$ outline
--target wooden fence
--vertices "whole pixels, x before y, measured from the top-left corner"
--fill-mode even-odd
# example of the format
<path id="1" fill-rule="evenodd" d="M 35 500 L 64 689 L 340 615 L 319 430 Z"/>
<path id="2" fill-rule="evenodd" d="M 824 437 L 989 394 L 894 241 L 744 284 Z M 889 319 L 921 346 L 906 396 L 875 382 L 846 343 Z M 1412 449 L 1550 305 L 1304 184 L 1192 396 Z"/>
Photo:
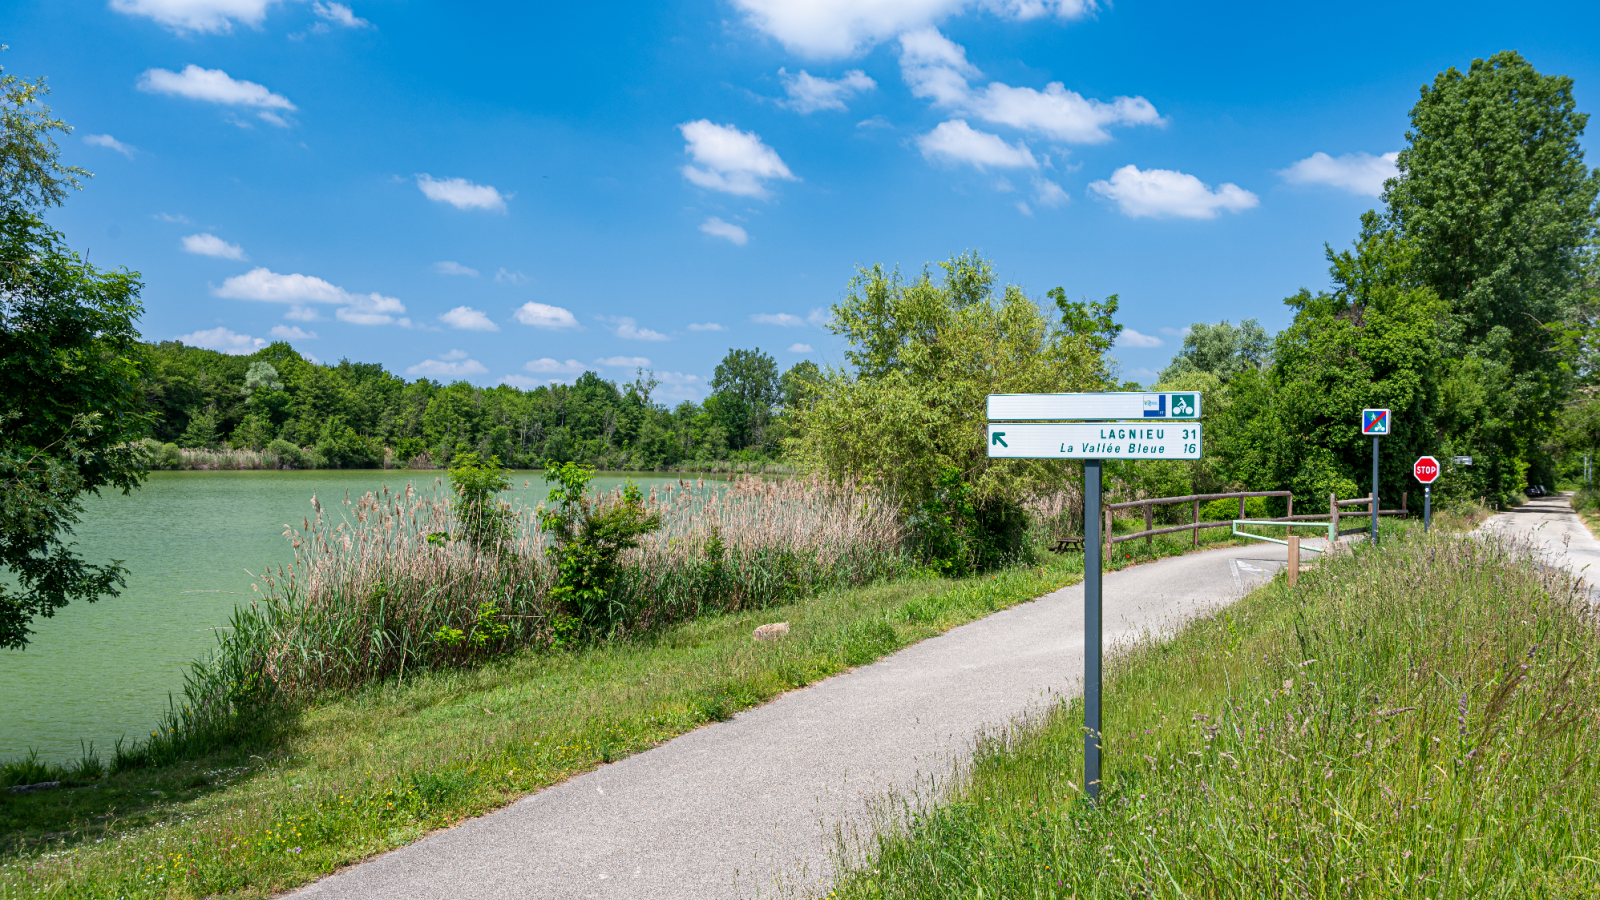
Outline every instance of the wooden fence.
<path id="1" fill-rule="evenodd" d="M 1269 521 L 1301 521 L 1331 518 L 1338 534 L 1343 535 L 1369 529 L 1370 525 L 1344 530 L 1337 530 L 1341 507 L 1365 506 L 1369 516 L 1374 500 L 1372 496 L 1339 501 L 1334 493 L 1329 495 L 1329 513 L 1323 514 L 1294 515 L 1293 493 L 1288 491 L 1246 491 L 1147 499 L 1105 505 L 1103 534 L 1104 548 L 1108 553 L 1111 545 L 1141 538 L 1150 546 L 1154 536 L 1192 530 L 1194 545 L 1198 548 L 1200 529 L 1231 526 L 1232 520 L 1202 522 L 1200 518 L 1200 507 L 1203 502 L 1238 498 L 1240 506 L 1240 518 L 1247 518 L 1245 511 L 1246 499 L 1254 497 L 1286 497 L 1286 515 Z M 1193 520 L 1190 524 L 1153 528 L 1154 506 L 1193 503 Z M 1114 513 L 1118 510 L 1142 508 L 1145 530 L 1124 535 L 1113 536 Z M 1408 514 L 1406 493 L 1402 493 L 1402 508 L 1385 510 L 1379 507 L 1379 515 L 1404 516 Z"/>

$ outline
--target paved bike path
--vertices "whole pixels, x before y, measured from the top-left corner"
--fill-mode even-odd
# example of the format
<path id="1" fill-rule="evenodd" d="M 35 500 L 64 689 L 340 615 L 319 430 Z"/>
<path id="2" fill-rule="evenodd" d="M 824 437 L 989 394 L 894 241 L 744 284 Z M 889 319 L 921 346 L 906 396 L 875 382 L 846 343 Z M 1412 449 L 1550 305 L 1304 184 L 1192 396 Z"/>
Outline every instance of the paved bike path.
<path id="1" fill-rule="evenodd" d="M 1569 494 L 1564 493 L 1532 499 L 1528 503 L 1491 517 L 1481 527 L 1484 531 L 1529 541 L 1547 565 L 1569 568 L 1589 585 L 1592 594 L 1600 595 L 1600 544 L 1572 508 Z"/>
<path id="2" fill-rule="evenodd" d="M 864 824 L 868 804 L 890 791 L 903 795 L 921 793 L 969 752 L 973 738 L 1080 690 L 1084 643 L 1082 589 L 1079 584 L 928 639 L 873 664 L 837 676 L 524 798 L 505 808 L 327 877 L 293 895 L 306 898 L 676 898 L 708 900 L 815 891 L 830 880 L 830 839 L 838 825 Z M 1104 618 L 1107 645 L 1166 630 L 1201 612 L 1232 602 L 1285 564 L 1283 547 L 1265 544 L 1209 551 L 1138 566 L 1104 577 Z"/>

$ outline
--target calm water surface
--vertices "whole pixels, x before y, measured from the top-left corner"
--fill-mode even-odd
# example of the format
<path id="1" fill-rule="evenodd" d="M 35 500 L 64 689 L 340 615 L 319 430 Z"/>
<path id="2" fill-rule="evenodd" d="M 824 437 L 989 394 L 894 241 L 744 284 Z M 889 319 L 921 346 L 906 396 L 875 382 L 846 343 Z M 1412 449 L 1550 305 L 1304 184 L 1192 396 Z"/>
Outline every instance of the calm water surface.
<path id="1" fill-rule="evenodd" d="M 147 735 L 167 707 L 168 692 L 179 694 L 190 661 L 204 657 L 215 645 L 214 627 L 226 624 L 235 601 L 251 593 L 251 572 L 293 561 L 283 526 L 311 515 L 310 497 L 315 493 L 334 516 L 347 492 L 353 497 L 386 485 L 400 490 L 409 480 L 420 490 L 434 486 L 437 473 L 364 470 L 284 472 L 157 472 L 134 494 L 89 498 L 76 538 L 79 551 L 91 562 L 120 558 L 131 571 L 120 597 L 91 604 L 72 604 L 50 619 L 35 620 L 33 641 L 25 651 L 0 650 L 0 761 L 34 750 L 49 759 L 77 758 L 81 740 L 107 752 L 119 736 Z M 536 473 L 517 472 L 508 499 L 538 503 L 549 489 Z M 609 488 L 624 481 L 624 475 L 597 476 L 596 487 Z M 643 486 L 674 480 L 648 473 L 632 477 Z"/>

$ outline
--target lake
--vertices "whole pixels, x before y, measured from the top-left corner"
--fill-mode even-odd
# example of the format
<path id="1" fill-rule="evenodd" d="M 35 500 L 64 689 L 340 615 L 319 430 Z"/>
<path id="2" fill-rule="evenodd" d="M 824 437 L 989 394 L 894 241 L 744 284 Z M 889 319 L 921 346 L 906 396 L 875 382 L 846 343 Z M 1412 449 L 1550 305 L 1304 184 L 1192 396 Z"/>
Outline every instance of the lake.
<path id="1" fill-rule="evenodd" d="M 443 473 L 423 471 L 321 470 L 309 471 L 153 472 L 143 488 L 125 497 L 119 494 L 86 498 L 84 518 L 75 535 L 78 551 L 92 563 L 121 558 L 131 574 L 121 596 L 91 604 L 73 603 L 49 619 L 36 619 L 31 643 L 25 651 L 0 650 L 0 760 L 17 758 L 32 748 L 50 760 L 77 758 L 82 740 L 107 759 L 116 738 L 147 735 L 167 708 L 168 692 L 179 695 L 190 662 L 203 657 L 215 646 L 215 627 L 225 625 L 236 601 L 251 594 L 252 573 L 294 559 L 283 526 L 313 515 L 309 500 L 315 492 L 329 515 L 337 516 L 346 493 L 353 497 L 386 485 L 400 490 L 410 481 L 421 491 L 436 485 Z M 545 499 L 549 488 L 537 472 L 516 472 L 507 499 L 535 504 Z M 676 481 L 673 477 L 646 472 L 632 476 L 641 486 Z M 617 486 L 629 475 L 605 472 L 594 480 L 599 489 Z"/>

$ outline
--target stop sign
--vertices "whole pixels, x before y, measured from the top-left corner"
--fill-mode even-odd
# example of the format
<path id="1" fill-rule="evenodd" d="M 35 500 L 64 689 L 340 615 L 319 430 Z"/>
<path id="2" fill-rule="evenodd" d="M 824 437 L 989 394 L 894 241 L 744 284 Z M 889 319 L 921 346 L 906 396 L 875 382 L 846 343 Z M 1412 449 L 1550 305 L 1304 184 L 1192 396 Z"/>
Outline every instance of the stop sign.
<path id="1" fill-rule="evenodd" d="M 1413 470 L 1415 478 L 1423 484 L 1430 484 L 1436 480 L 1440 472 L 1440 467 L 1437 459 L 1431 456 L 1421 456 L 1414 464 Z"/>

